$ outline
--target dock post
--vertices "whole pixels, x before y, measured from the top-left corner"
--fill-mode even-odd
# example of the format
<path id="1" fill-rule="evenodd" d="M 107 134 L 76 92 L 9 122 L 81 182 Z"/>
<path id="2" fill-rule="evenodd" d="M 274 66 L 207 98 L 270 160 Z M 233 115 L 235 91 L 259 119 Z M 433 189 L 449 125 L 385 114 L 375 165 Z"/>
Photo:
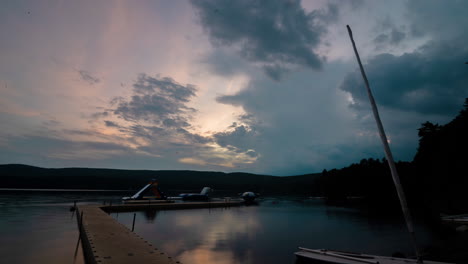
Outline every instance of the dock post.
<path id="1" fill-rule="evenodd" d="M 81 233 L 83 228 L 82 223 L 83 215 L 83 211 L 81 211 L 81 212 L 78 225 L 79 231 L 79 235 L 75 250 L 74 254 L 74 258 L 76 258 L 78 251 L 79 244 L 81 239 Z"/>
<path id="2" fill-rule="evenodd" d="M 134 230 L 135 223 L 136 213 L 134 213 L 132 227 L 132 233 Z"/>

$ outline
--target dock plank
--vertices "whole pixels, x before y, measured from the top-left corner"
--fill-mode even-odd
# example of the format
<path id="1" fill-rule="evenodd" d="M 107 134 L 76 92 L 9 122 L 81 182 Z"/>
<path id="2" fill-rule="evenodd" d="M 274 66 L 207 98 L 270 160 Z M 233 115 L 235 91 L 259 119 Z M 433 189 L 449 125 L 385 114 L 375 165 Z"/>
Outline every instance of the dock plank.
<path id="1" fill-rule="evenodd" d="M 108 213 L 113 212 L 128 212 L 152 209 L 153 210 L 170 210 L 193 209 L 240 206 L 242 203 L 238 201 L 226 201 L 224 202 L 206 202 L 172 203 L 131 204 L 107 205 L 81 205 L 77 207 L 78 213 L 77 215 L 84 255 L 86 262 L 94 264 L 101 263 L 117 264 L 132 263 L 165 264 L 181 263 L 167 255 L 156 247 L 145 240 L 111 217 Z M 83 214 L 82 221 L 80 225 L 80 215 Z"/>
<path id="2" fill-rule="evenodd" d="M 87 263 L 110 263 L 114 264 L 135 263 L 152 263 L 157 264 L 174 263 L 178 263 L 171 258 L 143 239 L 115 220 L 100 208 L 100 206 L 78 206 L 79 213 L 83 212 L 83 223 L 81 227 L 81 233 L 83 249 Z"/>

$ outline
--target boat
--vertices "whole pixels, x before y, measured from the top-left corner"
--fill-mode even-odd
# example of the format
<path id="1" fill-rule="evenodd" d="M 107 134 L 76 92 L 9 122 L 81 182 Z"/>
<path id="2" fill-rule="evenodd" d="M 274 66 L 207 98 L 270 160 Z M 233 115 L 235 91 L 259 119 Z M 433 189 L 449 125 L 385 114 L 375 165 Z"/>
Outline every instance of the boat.
<path id="1" fill-rule="evenodd" d="M 371 255 L 339 251 L 332 250 L 318 249 L 311 249 L 299 247 L 300 251 L 296 252 L 295 254 L 298 258 L 298 263 L 325 263 L 348 264 L 408 264 L 415 263 L 413 264 L 422 263 L 415 259 Z M 429 264 L 444 264 L 443 262 L 429 261 L 424 260 L 424 263 Z"/>
<path id="2" fill-rule="evenodd" d="M 206 201 L 210 199 L 209 194 L 213 189 L 209 187 L 204 187 L 200 193 L 183 193 L 178 196 L 172 197 L 168 197 L 160 190 L 158 181 L 156 179 L 152 179 L 149 183 L 132 196 L 128 197 L 122 197 L 123 202 L 131 204 L 146 203 L 163 203 L 174 202 L 174 200 L 193 201 Z M 153 196 L 147 196 L 152 192 Z"/>
<path id="3" fill-rule="evenodd" d="M 249 203 L 255 202 L 254 201 L 258 196 L 259 198 L 259 194 L 252 192 L 246 191 L 248 192 L 245 192 L 240 195 L 241 197 L 244 201 L 244 202 Z"/>
<path id="4" fill-rule="evenodd" d="M 320 249 L 310 249 L 302 247 L 299 247 L 300 251 L 295 252 L 296 257 L 306 261 L 309 263 L 324 263 L 347 264 L 360 264 L 364 263 L 377 264 L 389 264 L 412 263 L 419 263 L 440 264 L 443 262 L 438 262 L 423 260 L 419 249 L 416 242 L 415 234 L 411 216 L 407 205 L 406 198 L 400 180 L 392 154 L 390 149 L 389 142 L 385 133 L 378 111 L 377 106 L 371 91 L 369 83 L 360 59 L 352 34 L 351 28 L 347 25 L 348 32 L 364 82 L 366 90 L 372 109 L 375 120 L 377 124 L 379 134 L 392 177 L 400 202 L 401 207 L 411 239 L 414 248 L 416 259 L 386 257 L 362 254 L 348 253 L 339 251 Z"/>
<path id="5" fill-rule="evenodd" d="M 183 193 L 179 195 L 179 199 L 181 199 L 185 201 L 206 201 L 210 199 L 209 194 L 209 193 L 213 191 L 213 189 L 209 187 L 204 187 L 201 191 L 200 193 Z"/>
<path id="6" fill-rule="evenodd" d="M 453 215 L 445 216 L 441 216 L 441 220 L 446 223 L 448 223 L 463 224 L 468 225 L 468 214 L 462 214 L 458 215 Z"/>
<path id="7" fill-rule="evenodd" d="M 468 232 L 468 214 L 461 214 L 459 215 L 451 215 L 441 216 L 441 222 L 447 226 L 452 228 L 456 230 L 454 231 L 461 232 Z"/>

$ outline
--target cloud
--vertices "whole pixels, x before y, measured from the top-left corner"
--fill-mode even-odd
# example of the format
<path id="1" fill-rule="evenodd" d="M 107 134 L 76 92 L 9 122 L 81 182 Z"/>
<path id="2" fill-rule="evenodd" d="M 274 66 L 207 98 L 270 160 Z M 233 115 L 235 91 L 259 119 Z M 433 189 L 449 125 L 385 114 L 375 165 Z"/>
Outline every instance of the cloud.
<path id="1" fill-rule="evenodd" d="M 411 21 L 410 26 L 410 30 L 415 37 L 426 36 L 432 37 L 441 41 L 449 41 L 455 37 L 453 36 L 465 35 L 466 38 L 466 31 L 462 30 L 463 26 L 468 23 L 468 5 L 463 1 L 452 1 L 422 0 L 406 1 L 408 17 Z"/>
<path id="2" fill-rule="evenodd" d="M 227 49 L 223 48 L 216 48 L 203 56 L 200 62 L 207 66 L 210 71 L 218 75 L 228 77 L 241 73 L 245 72 L 245 70 L 250 66 L 245 61 L 231 51 Z"/>
<path id="3" fill-rule="evenodd" d="M 131 136 L 130 141 L 137 145 L 141 145 L 140 138 L 149 141 L 160 140 L 165 140 L 169 142 L 181 142 L 198 144 L 206 143 L 210 141 L 209 139 L 189 131 L 192 127 L 190 121 L 197 110 L 186 105 L 196 96 L 196 87 L 190 84 L 182 85 L 178 83 L 170 77 L 149 76 L 145 74 L 140 74 L 135 82 L 131 91 L 131 95 L 127 97 L 114 97 L 110 102 L 108 106 L 103 107 L 106 111 L 93 114 L 89 117 L 91 121 L 95 121 L 105 117 L 104 126 L 111 128 L 115 128 L 120 132 L 128 136 Z"/>
<path id="4" fill-rule="evenodd" d="M 89 72 L 84 70 L 77 70 L 81 79 L 91 85 L 92 85 L 96 84 L 100 82 L 100 79 L 94 76 Z"/>
<path id="5" fill-rule="evenodd" d="M 374 42 L 377 46 L 378 47 L 386 44 L 397 45 L 401 43 L 405 38 L 406 37 L 406 33 L 395 28 L 394 28 L 388 33 L 383 33 L 374 38 Z"/>
<path id="6" fill-rule="evenodd" d="M 165 127 L 186 127 L 190 126 L 187 121 L 196 110 L 185 105 L 191 98 L 195 96 L 196 87 L 189 84 L 185 86 L 177 83 L 172 79 L 168 77 L 158 78 L 160 77 L 152 77 L 145 74 L 140 74 L 136 82 L 133 86 L 133 93 L 130 99 L 118 98 L 114 98 L 113 103 L 117 104 L 113 112 L 117 116 L 128 121 L 145 121 Z"/>
<path id="7" fill-rule="evenodd" d="M 107 110 L 88 116 L 94 124 L 102 124 L 106 127 L 119 132 L 122 143 L 131 146 L 133 152 L 151 156 L 163 160 L 171 160 L 172 164 L 177 163 L 194 166 L 201 169 L 208 167 L 215 169 L 226 168 L 234 168 L 243 164 L 251 164 L 258 155 L 252 150 L 242 150 L 228 146 L 217 144 L 215 138 L 211 135 L 203 135 L 197 132 L 196 128 L 191 123 L 197 110 L 187 105 L 196 97 L 196 87 L 192 85 L 181 85 L 171 78 L 158 76 L 152 77 L 145 74 L 140 74 L 134 84 L 129 97 L 114 97 L 107 106 L 98 108 Z M 102 123 L 94 122 L 104 118 Z"/>
<path id="8" fill-rule="evenodd" d="M 461 58 L 468 56 L 468 53 L 460 54 L 456 52 L 447 55 L 442 47 L 434 51 L 423 50 L 398 56 L 387 54 L 382 54 L 373 58 L 364 66 L 378 104 L 383 106 L 408 111 L 413 111 L 425 114 L 451 115 L 457 112 L 464 97 L 468 92 L 468 78 L 461 62 Z M 341 85 L 341 89 L 350 93 L 354 100 L 353 107 L 358 109 L 369 104 L 360 72 L 356 71 L 348 74 Z"/>
<path id="9" fill-rule="evenodd" d="M 245 89 L 231 95 L 222 95 L 217 98 L 218 102 L 242 107 L 246 114 L 240 117 L 238 122 L 225 131 L 213 134 L 213 138 L 219 145 L 237 152 L 257 158 L 255 163 L 249 170 L 277 175 L 288 175 L 319 171 L 332 166 L 344 166 L 348 161 L 361 158 L 350 157 L 340 160 L 330 158 L 331 150 L 353 139 L 357 140 L 358 125 L 351 122 L 353 118 L 351 113 L 347 110 L 345 94 L 338 89 L 341 78 L 346 72 L 347 66 L 340 63 L 326 64 L 320 73 L 301 72 L 291 73 L 291 77 L 279 82 L 264 78 L 253 79 Z M 355 147 L 355 153 L 364 148 L 373 148 L 370 144 Z M 375 137 L 376 143 L 379 138 Z"/>
<path id="10" fill-rule="evenodd" d="M 213 136 L 216 141 L 220 146 L 225 147 L 233 146 L 240 151 L 245 152 L 249 151 L 252 147 L 248 139 L 256 136 L 256 132 L 244 125 L 240 125 L 234 124 L 232 131 L 227 131 L 215 133 Z"/>
<path id="11" fill-rule="evenodd" d="M 376 99 L 379 105 L 398 110 L 417 112 L 423 114 L 452 115 L 456 113 L 468 93 L 468 77 L 466 69 L 462 63 L 464 59 L 468 57 L 468 49 L 466 45 L 468 38 L 466 31 L 453 29 L 460 26 L 462 21 L 468 22 L 467 15 L 459 10 L 467 11 L 467 5 L 460 2 L 450 1 L 446 3 L 438 1 L 408 1 L 408 7 L 411 13 L 410 28 L 431 37 L 428 41 L 414 51 L 398 55 L 383 53 L 370 58 L 364 67 L 366 71 Z M 350 105 L 357 110 L 368 104 L 360 73 L 357 69 L 347 75 L 341 85 L 341 89 L 351 94 L 355 103 Z M 386 37 L 379 36 L 375 39 L 383 38 L 387 41 L 399 42 L 404 36 L 400 33 L 395 33 L 392 28 L 392 33 Z M 456 19 L 446 19 L 448 16 L 455 16 Z"/>
<path id="12" fill-rule="evenodd" d="M 204 166 L 208 164 L 207 163 L 206 161 L 194 158 L 187 157 L 185 158 L 181 158 L 180 157 L 179 162 L 188 164 Z"/>
<path id="13" fill-rule="evenodd" d="M 209 35 L 212 43 L 217 46 L 235 47 L 239 55 L 249 61 L 261 65 L 267 75 L 275 80 L 279 80 L 283 74 L 294 68 L 305 67 L 317 70 L 321 68 L 324 60 L 315 50 L 321 42 L 321 37 L 326 31 L 326 25 L 332 22 L 339 12 L 336 6 L 330 4 L 326 10 L 321 9 L 308 13 L 302 8 L 300 1 L 296 0 L 280 1 L 253 1 L 245 0 L 237 1 L 193 0 L 191 2 L 199 16 L 201 24 Z"/>
<path id="14" fill-rule="evenodd" d="M 261 135 L 256 131 L 247 127 L 246 125 L 239 125 L 235 122 L 231 127 L 231 129 L 223 132 L 214 133 L 213 137 L 216 143 L 222 147 L 226 148 L 232 151 L 237 153 L 241 153 L 249 157 L 254 158 L 258 158 L 260 155 L 253 149 L 256 146 L 255 141 L 260 140 Z"/>
<path id="15" fill-rule="evenodd" d="M 107 120 L 104 121 L 104 122 L 107 127 L 116 127 L 116 128 L 120 127 L 117 123 Z"/>
<path id="16" fill-rule="evenodd" d="M 391 17 L 387 16 L 384 19 L 378 20 L 373 30 L 377 35 L 373 40 L 374 45 L 376 50 L 382 50 L 386 48 L 390 48 L 398 46 L 408 39 L 409 35 L 407 27 L 404 25 L 397 25 Z"/>

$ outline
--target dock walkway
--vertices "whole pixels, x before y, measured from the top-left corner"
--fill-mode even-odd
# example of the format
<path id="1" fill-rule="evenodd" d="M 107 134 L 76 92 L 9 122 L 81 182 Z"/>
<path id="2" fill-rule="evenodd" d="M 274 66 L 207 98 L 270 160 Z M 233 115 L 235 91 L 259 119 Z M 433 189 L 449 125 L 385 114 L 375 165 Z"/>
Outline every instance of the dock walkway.
<path id="1" fill-rule="evenodd" d="M 229 202 L 172 203 L 143 205 L 136 204 L 107 206 L 97 205 L 82 205 L 77 207 L 78 212 L 77 215 L 84 255 L 86 262 L 94 264 L 101 263 L 117 264 L 132 263 L 139 263 L 170 264 L 181 263 L 162 252 L 156 247 L 111 217 L 108 213 L 110 212 L 135 211 L 149 209 L 158 210 L 207 208 L 237 206 L 241 205 L 241 202 Z M 82 215 L 82 221 L 80 224 L 81 213 Z"/>

